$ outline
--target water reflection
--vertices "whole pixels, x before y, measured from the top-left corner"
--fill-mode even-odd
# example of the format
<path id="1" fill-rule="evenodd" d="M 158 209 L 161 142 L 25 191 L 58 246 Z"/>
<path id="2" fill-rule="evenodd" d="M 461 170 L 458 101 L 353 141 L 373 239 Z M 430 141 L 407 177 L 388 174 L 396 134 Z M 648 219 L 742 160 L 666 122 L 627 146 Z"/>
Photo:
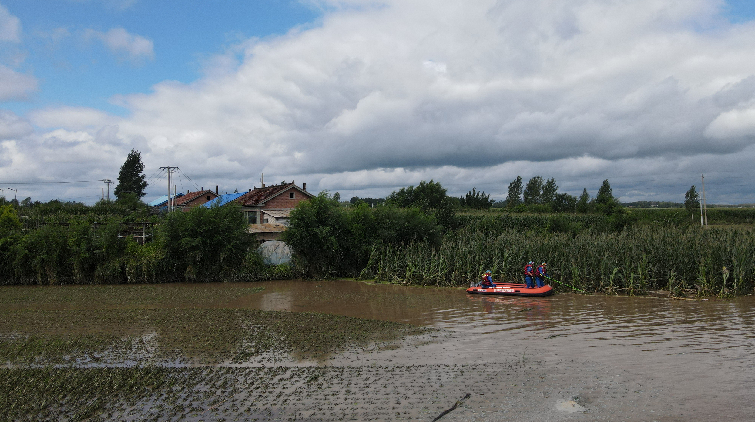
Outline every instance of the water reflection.
<path id="1" fill-rule="evenodd" d="M 618 297 L 561 293 L 550 297 L 538 298 L 469 295 L 462 289 L 402 286 L 338 280 L 334 281 L 281 281 L 258 283 L 179 284 L 138 286 L 66 286 L 53 288 L 55 295 L 45 288 L 5 287 L 3 307 L 6 311 L 38 311 L 42 309 L 52 312 L 84 308 L 89 312 L 123 309 L 254 309 L 299 312 L 316 312 L 429 326 L 448 330 L 460 339 L 459 345 L 447 346 L 461 348 L 468 343 L 478 349 L 494 352 L 504 347 L 525 343 L 530 347 L 550 350 L 554 353 L 580 355 L 590 348 L 604 350 L 607 346 L 614 353 L 624 347 L 633 352 L 655 352 L 668 356 L 715 353 L 739 359 L 755 347 L 755 333 L 752 328 L 755 318 L 755 297 L 745 297 L 734 300 L 679 300 L 643 297 Z M 79 296 L 91 298 L 82 306 Z"/>
<path id="2" fill-rule="evenodd" d="M 484 336 L 504 333 L 508 342 L 527 342 L 534 345 L 574 344 L 578 347 L 633 346 L 642 351 L 659 351 L 667 355 L 720 352 L 741 348 L 750 350 L 755 343 L 755 334 L 751 329 L 755 315 L 755 302 L 751 296 L 731 301 L 711 300 L 675 300 L 662 298 L 593 296 L 560 293 L 548 298 L 533 298 L 468 295 L 461 289 L 395 286 L 346 281 L 327 281 L 313 282 L 292 281 L 264 283 L 264 292 L 247 297 L 243 305 L 265 310 L 280 310 L 322 312 L 364 318 L 387 320 L 441 328 L 455 332 L 460 335 L 475 337 L 478 348 L 497 350 L 500 346 L 500 338 L 487 344 Z"/>

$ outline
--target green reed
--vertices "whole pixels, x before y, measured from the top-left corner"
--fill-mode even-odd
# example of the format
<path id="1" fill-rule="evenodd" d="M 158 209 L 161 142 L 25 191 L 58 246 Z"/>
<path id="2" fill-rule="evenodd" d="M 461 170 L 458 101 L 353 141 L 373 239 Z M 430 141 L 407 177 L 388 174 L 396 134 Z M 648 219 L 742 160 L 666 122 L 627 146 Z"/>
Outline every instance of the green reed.
<path id="1" fill-rule="evenodd" d="M 447 233 L 436 248 L 425 242 L 397 246 L 374 247 L 368 266 L 362 274 L 371 274 L 381 280 L 405 284 L 448 286 L 463 286 L 476 279 L 486 269 L 491 269 L 497 281 L 522 281 L 522 268 L 527 261 L 548 261 L 550 277 L 589 292 L 637 295 L 652 290 L 668 290 L 677 295 L 696 295 L 749 294 L 755 285 L 755 269 L 753 265 L 755 254 L 755 232 L 749 228 L 691 228 L 635 226 L 619 232 L 599 232 L 587 229 L 579 233 L 552 233 L 545 230 L 525 230 L 501 227 L 487 227 L 484 231 L 476 224 L 451 233 Z M 730 275 L 725 276 L 720 269 L 725 267 Z"/>

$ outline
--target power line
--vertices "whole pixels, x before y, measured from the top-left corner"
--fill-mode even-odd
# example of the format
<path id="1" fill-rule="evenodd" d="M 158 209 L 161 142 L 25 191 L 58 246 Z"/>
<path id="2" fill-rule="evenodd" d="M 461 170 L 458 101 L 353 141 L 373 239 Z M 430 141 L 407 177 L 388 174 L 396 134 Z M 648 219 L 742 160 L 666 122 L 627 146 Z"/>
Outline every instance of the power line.
<path id="1" fill-rule="evenodd" d="M 0 181 L 0 184 L 7 185 L 24 185 L 47 184 L 64 184 L 87 183 L 96 183 L 102 180 L 98 180 L 96 181 L 39 181 L 17 182 L 10 182 Z"/>
<path id="2" fill-rule="evenodd" d="M 178 169 L 182 176 L 186 177 L 194 186 L 198 192 L 200 189 L 200 188 L 189 176 L 185 174 L 182 170 Z"/>

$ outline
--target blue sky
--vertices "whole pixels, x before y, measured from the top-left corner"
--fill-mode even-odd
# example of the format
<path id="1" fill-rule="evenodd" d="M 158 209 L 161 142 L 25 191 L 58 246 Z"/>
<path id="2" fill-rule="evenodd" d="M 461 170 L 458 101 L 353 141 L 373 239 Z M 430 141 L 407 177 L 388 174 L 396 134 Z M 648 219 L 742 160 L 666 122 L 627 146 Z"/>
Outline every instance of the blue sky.
<path id="1" fill-rule="evenodd" d="M 749 21 L 755 18 L 755 4 L 750 0 L 727 0 L 724 8 L 725 14 L 730 21 L 740 23 Z"/>
<path id="2" fill-rule="evenodd" d="M 115 113 L 124 113 L 123 109 L 109 103 L 112 95 L 149 91 L 152 85 L 168 79 L 188 83 L 201 77 L 203 61 L 239 42 L 254 37 L 262 38 L 282 35 L 294 28 L 316 24 L 321 11 L 294 0 L 239 1 L 235 2 L 193 0 L 175 1 L 137 1 L 7 0 L 0 3 L 21 20 L 24 29 L 23 44 L 29 53 L 24 67 L 39 80 L 39 90 L 28 100 L 7 105 L 12 110 L 22 112 L 36 107 L 60 104 L 93 107 Z M 123 53 L 114 53 L 105 46 L 87 38 L 84 32 L 91 30 L 106 32 L 113 28 L 122 28 L 152 42 L 154 55 L 131 58 Z"/>
<path id="3" fill-rule="evenodd" d="M 309 190 L 339 192 L 343 196 L 384 196 L 399 188 L 431 179 L 441 182 L 454 195 L 462 195 L 474 187 L 503 200 L 509 182 L 517 176 L 555 178 L 561 191 L 577 195 L 585 188 L 594 195 L 607 178 L 621 200 L 683 200 L 684 192 L 705 173 L 708 201 L 723 203 L 755 203 L 752 185 L 755 138 L 755 2 L 739 0 L 635 0 L 466 0 L 268 0 L 262 1 L 0 0 L 0 188 L 17 187 L 19 196 L 37 200 L 62 199 L 91 203 L 102 197 L 102 179 L 114 179 L 131 148 L 141 151 L 150 181 L 147 200 L 164 192 L 162 166 L 180 166 L 179 190 L 218 186 L 221 191 L 245 190 L 259 184 L 259 180 L 307 182 Z"/>

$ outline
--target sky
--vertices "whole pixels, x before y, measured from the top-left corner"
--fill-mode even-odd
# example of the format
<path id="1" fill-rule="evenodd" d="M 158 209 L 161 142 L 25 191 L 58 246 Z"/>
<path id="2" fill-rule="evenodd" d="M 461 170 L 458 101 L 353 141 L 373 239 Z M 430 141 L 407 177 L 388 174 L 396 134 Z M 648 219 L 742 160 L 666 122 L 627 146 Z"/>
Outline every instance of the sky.
<path id="1" fill-rule="evenodd" d="M 585 189 L 594 197 L 606 178 L 621 201 L 681 201 L 692 184 L 701 192 L 703 174 L 708 204 L 755 204 L 755 2 L 740 0 L 301 0 L 34 0 L 0 0 L 0 195 L 42 201 L 57 200 L 93 203 L 107 195 L 106 178 L 115 181 L 130 150 L 140 151 L 148 183 L 146 202 L 168 192 L 165 167 L 179 167 L 172 179 L 178 192 L 216 187 L 222 192 L 244 191 L 261 185 L 292 181 L 314 193 L 326 191 L 348 197 L 383 197 L 401 188 L 434 179 L 456 197 L 476 188 L 502 201 L 516 176 L 554 178 L 560 191 L 577 196 Z"/>

